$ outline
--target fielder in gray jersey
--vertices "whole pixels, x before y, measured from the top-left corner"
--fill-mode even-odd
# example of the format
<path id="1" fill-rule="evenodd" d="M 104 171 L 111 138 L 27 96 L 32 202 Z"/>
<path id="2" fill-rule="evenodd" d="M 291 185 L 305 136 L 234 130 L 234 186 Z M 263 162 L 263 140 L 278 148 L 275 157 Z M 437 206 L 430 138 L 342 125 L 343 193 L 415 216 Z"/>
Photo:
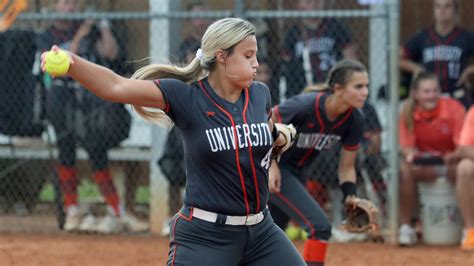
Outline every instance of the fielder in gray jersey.
<path id="1" fill-rule="evenodd" d="M 356 188 L 355 184 L 356 180 L 355 162 L 357 149 L 362 138 L 363 126 L 363 118 L 356 108 L 362 108 L 368 95 L 368 77 L 366 69 L 360 62 L 353 60 L 342 60 L 334 65 L 328 76 L 326 84 L 315 92 L 312 87 L 310 91 L 292 97 L 281 104 L 274 107 L 272 119 L 276 122 L 291 123 L 296 127 L 299 135 L 298 139 L 294 144 L 281 158 L 279 164 L 273 163 L 270 170 L 270 189 L 272 193 L 270 199 L 272 215 L 278 225 L 284 228 L 288 222 L 290 217 L 294 219 L 306 230 L 308 237 L 304 247 L 303 256 L 308 265 L 323 265 L 326 257 L 327 242 L 331 236 L 331 226 L 324 212 L 304 186 L 303 170 L 314 160 L 320 151 L 334 148 L 337 143 L 342 143 L 343 149 L 339 165 L 339 182 L 345 199 L 350 196 L 355 197 Z"/>

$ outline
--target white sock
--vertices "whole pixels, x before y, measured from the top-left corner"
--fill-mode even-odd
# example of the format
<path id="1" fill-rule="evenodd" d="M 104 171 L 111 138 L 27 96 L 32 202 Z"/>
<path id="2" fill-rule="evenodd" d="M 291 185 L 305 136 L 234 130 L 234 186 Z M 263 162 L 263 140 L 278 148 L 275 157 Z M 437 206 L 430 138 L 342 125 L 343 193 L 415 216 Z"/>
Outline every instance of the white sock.
<path id="1" fill-rule="evenodd" d="M 77 215 L 79 212 L 79 207 L 76 205 L 71 205 L 69 206 L 68 206 L 66 211 L 67 213 L 67 215 Z"/>

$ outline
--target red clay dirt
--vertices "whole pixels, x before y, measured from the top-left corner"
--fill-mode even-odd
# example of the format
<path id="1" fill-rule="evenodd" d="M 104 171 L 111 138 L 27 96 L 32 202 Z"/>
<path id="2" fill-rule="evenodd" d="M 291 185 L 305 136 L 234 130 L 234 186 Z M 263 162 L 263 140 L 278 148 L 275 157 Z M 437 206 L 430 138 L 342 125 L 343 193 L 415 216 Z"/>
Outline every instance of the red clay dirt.
<path id="1" fill-rule="evenodd" d="M 168 238 L 149 236 L 125 236 L 70 235 L 61 233 L 51 234 L 23 234 L 1 233 L 0 238 L 0 265 L 4 266 L 15 265 L 75 265 L 83 266 L 88 265 L 166 265 L 168 249 Z M 386 244 L 364 243 L 353 243 L 349 244 L 330 244 L 328 251 L 326 266 L 348 265 L 352 266 L 383 265 L 474 265 L 474 252 L 463 252 L 457 246 L 441 247 L 420 245 L 410 248 L 402 248 Z M 298 249 L 302 251 L 304 242 L 296 242 Z"/>

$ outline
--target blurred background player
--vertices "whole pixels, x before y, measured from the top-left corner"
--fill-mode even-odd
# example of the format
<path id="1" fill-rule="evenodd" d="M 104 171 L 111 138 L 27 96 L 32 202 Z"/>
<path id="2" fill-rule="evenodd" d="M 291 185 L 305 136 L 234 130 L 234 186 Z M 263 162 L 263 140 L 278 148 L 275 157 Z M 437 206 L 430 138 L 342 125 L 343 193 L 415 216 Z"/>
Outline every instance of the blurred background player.
<path id="1" fill-rule="evenodd" d="M 321 150 L 336 149 L 336 144 L 341 143 L 343 147 L 339 163 L 338 176 L 339 184 L 343 194 L 343 203 L 356 195 L 356 158 L 363 132 L 363 119 L 361 113 L 355 108 L 362 108 L 368 95 L 368 76 L 365 66 L 354 60 L 342 60 L 332 67 L 322 91 L 316 91 L 322 88 L 310 88 L 308 92 L 293 96 L 284 102 L 274 107 L 272 118 L 274 122 L 293 124 L 297 129 L 299 135 L 297 140 L 294 144 L 281 158 L 279 162 L 273 161 L 269 173 L 270 199 L 271 212 L 276 224 L 284 230 L 291 216 L 295 221 L 305 229 L 308 238 L 305 243 L 303 256 L 308 265 L 323 265 L 325 260 L 327 244 L 331 235 L 331 225 L 322 209 L 305 188 L 306 177 L 304 171 L 319 154 Z"/>
<path id="2" fill-rule="evenodd" d="M 184 37 L 178 48 L 177 55 L 178 62 L 185 64 L 191 62 L 195 58 L 195 54 L 197 50 L 200 46 L 201 39 L 209 24 L 210 24 L 210 20 L 206 18 L 192 18 L 184 22 L 183 29 L 183 33 Z M 200 1 L 194 1 L 188 6 L 187 10 L 194 12 L 205 12 L 209 10 L 207 5 Z"/>
<path id="3" fill-rule="evenodd" d="M 284 39 L 282 58 L 282 72 L 287 82 L 287 98 L 299 93 L 301 89 L 309 85 L 324 82 L 331 67 L 338 61 L 344 58 L 357 59 L 356 47 L 352 41 L 351 33 L 344 23 L 334 18 L 306 18 L 298 21 L 295 25 L 291 26 Z M 312 10 L 325 10 L 327 0 L 299 0 L 295 2 L 297 10 L 307 11 Z"/>
<path id="4" fill-rule="evenodd" d="M 106 135 L 107 128 L 116 122 L 120 125 L 125 125 L 118 121 L 126 121 L 127 111 L 118 105 L 113 106 L 96 97 L 69 78 L 58 78 L 46 83 L 50 83 L 47 98 L 47 114 L 55 130 L 59 155 L 59 164 L 57 171 L 60 181 L 66 209 L 66 220 L 64 226 L 64 231 L 84 231 L 104 233 L 116 233 L 127 229 L 133 231 L 142 231 L 147 230 L 148 226 L 131 215 L 126 213 L 123 206 L 120 202 L 109 168 L 107 151 L 116 144 L 110 135 Z M 56 20 L 39 36 L 38 45 L 40 50 L 47 51 L 53 44 L 57 44 L 63 49 L 71 51 L 99 64 L 111 66 L 121 60 L 119 53 L 119 47 L 110 27 L 110 22 L 103 20 L 97 23 L 93 20 L 87 20 L 81 23 L 69 20 Z M 79 209 L 77 192 L 78 182 L 76 163 L 76 147 L 78 140 L 88 153 L 93 173 L 93 177 L 108 206 L 108 215 L 99 220 L 92 214 L 85 216 Z M 55 5 L 55 11 L 61 13 L 72 13 L 78 9 L 78 0 L 58 0 Z M 111 113 L 117 115 L 121 113 L 125 116 L 111 117 Z M 123 128 L 115 128 L 114 132 L 120 132 Z M 128 135 L 128 127 L 123 134 Z M 118 142 L 125 136 L 120 136 Z"/>
<path id="5" fill-rule="evenodd" d="M 399 121 L 400 134 L 399 138 L 402 154 L 400 176 L 400 215 L 399 244 L 405 246 L 414 245 L 417 241 L 417 236 L 412 223 L 413 216 L 418 205 L 417 194 L 417 182 L 433 181 L 440 176 L 446 176 L 454 183 L 456 172 L 456 163 L 449 163 L 445 166 L 427 166 L 414 164 L 414 157 L 418 154 L 427 153 L 444 155 L 454 151 L 459 143 L 459 138 L 465 114 L 465 110 L 461 103 L 450 97 L 441 97 L 441 88 L 438 78 L 435 74 L 427 72 L 421 72 L 414 78 L 410 91 L 410 96 L 403 105 Z"/>
<path id="6" fill-rule="evenodd" d="M 474 200 L 474 106 L 471 106 L 465 119 L 460 138 L 459 145 L 454 152 L 447 154 L 446 158 L 448 162 L 458 162 L 456 180 L 457 184 L 456 185 L 457 198 L 464 224 L 464 228 L 463 237 L 461 243 L 461 249 L 469 251 L 474 251 L 474 210 L 472 207 Z"/>
<path id="7" fill-rule="evenodd" d="M 473 33 L 462 28 L 457 25 L 459 10 L 459 4 L 457 0 L 433 0 L 433 9 L 434 25 L 419 32 L 406 42 L 401 52 L 402 56 L 400 60 L 400 68 L 405 71 L 414 75 L 425 70 L 436 74 L 440 78 L 441 93 L 450 95 L 459 100 L 468 108 L 472 101 L 472 91 L 470 79 L 474 73 L 474 66 L 470 62 L 474 55 L 474 37 Z"/>

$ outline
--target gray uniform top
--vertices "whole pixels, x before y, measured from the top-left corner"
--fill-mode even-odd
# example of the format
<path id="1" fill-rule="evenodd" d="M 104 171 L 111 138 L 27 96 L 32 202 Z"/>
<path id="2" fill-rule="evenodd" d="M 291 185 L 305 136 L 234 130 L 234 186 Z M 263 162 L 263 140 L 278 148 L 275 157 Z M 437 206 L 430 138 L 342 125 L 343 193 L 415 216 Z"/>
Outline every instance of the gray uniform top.
<path id="1" fill-rule="evenodd" d="M 325 106 L 324 104 L 330 93 L 326 92 L 312 92 L 296 95 L 281 104 L 274 107 L 275 114 L 279 122 L 287 124 L 293 124 L 296 128 L 299 136 L 291 148 L 282 155 L 280 165 L 291 168 L 295 171 L 300 172 L 307 165 L 314 160 L 321 150 L 329 150 L 338 143 L 342 143 L 344 149 L 349 150 L 358 150 L 362 136 L 364 123 L 361 113 L 352 108 L 339 116 L 334 121 L 330 121 L 327 117 Z"/>
<path id="2" fill-rule="evenodd" d="M 217 95 L 206 79 L 189 84 L 173 79 L 163 79 L 155 80 L 155 84 L 162 90 L 166 104 L 165 111 L 181 130 L 183 135 L 186 168 L 187 182 L 184 204 L 200 208 L 205 210 L 227 215 L 245 215 L 258 212 L 265 208 L 268 200 L 268 170 L 270 162 L 271 147 L 273 143 L 268 124 L 271 108 L 270 92 L 267 86 L 259 82 L 253 82 L 249 88 L 243 90 L 239 99 L 234 103 L 228 102 Z"/>

